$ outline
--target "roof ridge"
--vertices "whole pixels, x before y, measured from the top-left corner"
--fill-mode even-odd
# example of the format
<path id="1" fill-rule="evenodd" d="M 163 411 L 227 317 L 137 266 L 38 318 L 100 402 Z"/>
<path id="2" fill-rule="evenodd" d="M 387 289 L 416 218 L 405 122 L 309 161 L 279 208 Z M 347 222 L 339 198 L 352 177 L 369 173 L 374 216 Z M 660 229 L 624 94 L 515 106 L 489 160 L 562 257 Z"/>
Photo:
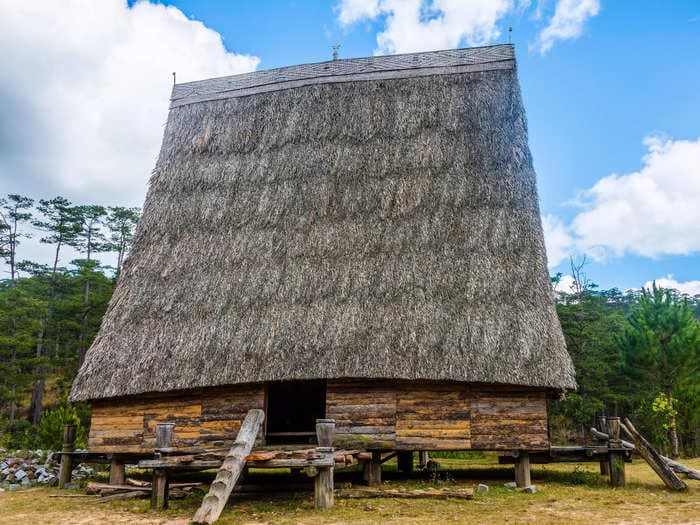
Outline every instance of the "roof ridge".
<path id="1" fill-rule="evenodd" d="M 244 96 L 256 93 L 286 89 L 312 84 L 407 77 L 469 72 L 497 69 L 511 69 L 515 67 L 514 45 L 510 44 L 501 44 L 491 46 L 412 53 L 343 59 L 289 66 L 178 84 L 174 84 L 171 99 L 171 108 L 203 101 Z"/>

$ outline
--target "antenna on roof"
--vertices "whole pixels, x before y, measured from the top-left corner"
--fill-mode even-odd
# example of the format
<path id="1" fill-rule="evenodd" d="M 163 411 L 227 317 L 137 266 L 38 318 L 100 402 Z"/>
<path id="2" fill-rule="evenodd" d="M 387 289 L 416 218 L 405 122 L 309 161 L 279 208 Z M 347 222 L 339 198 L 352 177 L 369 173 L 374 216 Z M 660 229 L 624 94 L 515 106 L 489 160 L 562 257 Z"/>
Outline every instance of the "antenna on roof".
<path id="1" fill-rule="evenodd" d="M 333 52 L 332 57 L 333 61 L 337 61 L 339 58 L 339 48 L 341 47 L 339 43 L 335 43 L 332 47 L 333 48 Z"/>
<path id="2" fill-rule="evenodd" d="M 512 26 L 509 26 L 508 31 L 508 44 L 511 44 L 512 42 Z"/>
<path id="3" fill-rule="evenodd" d="M 176 83 L 176 72 L 174 72 L 172 73 L 173 79 L 173 85 L 177 84 Z"/>

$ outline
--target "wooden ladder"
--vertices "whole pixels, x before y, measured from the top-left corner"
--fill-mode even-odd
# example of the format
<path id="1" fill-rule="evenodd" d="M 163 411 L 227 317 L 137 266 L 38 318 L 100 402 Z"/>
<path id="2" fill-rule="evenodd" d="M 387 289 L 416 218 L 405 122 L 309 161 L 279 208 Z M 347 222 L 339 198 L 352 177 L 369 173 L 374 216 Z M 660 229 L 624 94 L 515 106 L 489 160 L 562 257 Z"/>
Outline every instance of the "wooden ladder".
<path id="1" fill-rule="evenodd" d="M 234 444 L 225 457 L 214 481 L 211 485 L 208 493 L 203 499 L 201 506 L 194 515 L 193 522 L 210 524 L 216 522 L 224 508 L 229 497 L 246 463 L 246 457 L 250 454 L 261 426 L 265 417 L 263 410 L 257 409 L 251 409 L 247 414 L 243 422 Z"/>

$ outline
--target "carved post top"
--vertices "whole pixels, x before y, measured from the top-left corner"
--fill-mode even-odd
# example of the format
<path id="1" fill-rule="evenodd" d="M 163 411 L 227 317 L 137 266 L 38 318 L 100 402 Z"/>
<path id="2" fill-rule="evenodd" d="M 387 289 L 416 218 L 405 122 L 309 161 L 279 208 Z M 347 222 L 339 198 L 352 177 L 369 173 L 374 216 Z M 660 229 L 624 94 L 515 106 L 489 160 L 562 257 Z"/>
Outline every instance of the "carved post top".
<path id="1" fill-rule="evenodd" d="M 609 447 L 614 448 L 621 448 L 620 435 L 620 417 L 608 417 L 606 421 L 609 438 Z"/>
<path id="2" fill-rule="evenodd" d="M 335 430 L 335 420 L 331 419 L 316 419 L 316 430 L 318 445 L 320 447 L 332 447 Z"/>

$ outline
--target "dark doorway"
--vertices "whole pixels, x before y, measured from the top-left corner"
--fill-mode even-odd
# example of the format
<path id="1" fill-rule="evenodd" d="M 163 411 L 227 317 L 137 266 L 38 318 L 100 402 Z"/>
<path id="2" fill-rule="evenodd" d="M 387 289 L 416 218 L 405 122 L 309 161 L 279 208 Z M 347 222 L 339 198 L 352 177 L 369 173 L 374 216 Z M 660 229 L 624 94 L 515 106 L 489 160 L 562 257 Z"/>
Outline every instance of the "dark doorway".
<path id="1" fill-rule="evenodd" d="M 326 385 L 326 380 L 310 380 L 308 381 L 294 381 L 272 382 L 268 383 L 266 439 L 267 444 L 312 444 L 316 442 L 315 425 L 316 419 L 325 419 Z"/>

